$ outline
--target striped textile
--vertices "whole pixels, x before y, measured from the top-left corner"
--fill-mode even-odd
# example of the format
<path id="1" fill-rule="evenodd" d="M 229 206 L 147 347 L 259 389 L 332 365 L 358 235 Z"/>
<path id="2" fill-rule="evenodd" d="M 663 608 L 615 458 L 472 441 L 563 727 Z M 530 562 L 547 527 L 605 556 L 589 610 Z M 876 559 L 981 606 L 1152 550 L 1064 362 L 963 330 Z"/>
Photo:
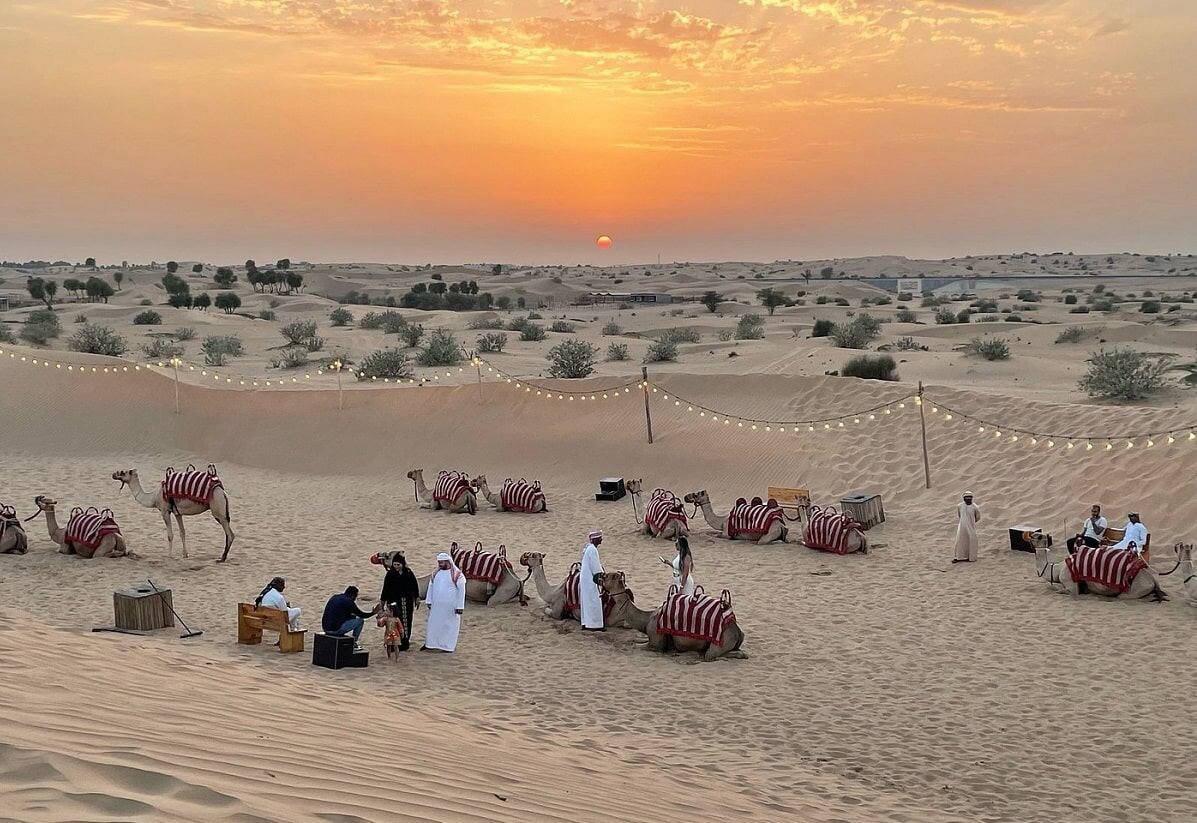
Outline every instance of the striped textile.
<path id="1" fill-rule="evenodd" d="M 509 511 L 529 513 L 537 511 L 536 506 L 545 504 L 546 499 L 539 481 L 528 483 L 525 479 L 515 480 L 508 478 L 504 482 L 500 490 L 500 499 L 502 507 Z"/>
<path id="2" fill-rule="evenodd" d="M 1088 582 L 1114 589 L 1121 593 L 1129 589 L 1136 576 L 1149 565 L 1134 552 L 1129 550 L 1114 550 L 1082 546 L 1065 559 L 1067 570 L 1075 582 Z"/>
<path id="3" fill-rule="evenodd" d="M 775 504 L 771 506 L 763 504 L 756 505 L 738 502 L 732 509 L 728 516 L 727 527 L 728 536 L 733 538 L 741 534 L 747 534 L 759 537 L 769 531 L 775 523 L 783 520 L 782 509 Z"/>
<path id="4" fill-rule="evenodd" d="M 848 551 L 848 538 L 851 532 L 861 528 L 861 524 L 848 515 L 839 513 L 834 507 L 821 508 L 817 506 L 812 506 L 803 538 L 804 544 L 810 548 L 845 555 Z"/>
<path id="5" fill-rule="evenodd" d="M 66 543 L 80 544 L 91 550 L 96 549 L 104 538 L 111 534 L 121 534 L 120 530 L 114 519 L 111 511 L 107 509 L 100 511 L 90 507 L 86 512 L 79 508 L 74 508 L 72 512 L 65 531 Z"/>
<path id="6" fill-rule="evenodd" d="M 580 564 L 576 563 L 572 566 L 565 583 L 565 607 L 567 612 L 580 611 Z M 604 618 L 609 616 L 614 606 L 614 601 L 606 591 L 600 588 L 600 596 L 603 607 Z"/>
<path id="7" fill-rule="evenodd" d="M 705 595 L 699 586 L 693 595 L 680 594 L 675 587 L 671 587 L 670 593 L 657 613 L 656 624 L 657 631 L 662 634 L 689 638 L 717 644 L 721 643 L 725 630 L 736 621 L 731 606 L 730 592 L 725 589 L 719 599 Z"/>
<path id="8" fill-rule="evenodd" d="M 463 493 L 469 490 L 470 486 L 469 478 L 463 473 L 455 471 L 440 471 L 433 489 L 433 498 L 437 503 L 448 504 L 456 503 Z"/>
<path id="9" fill-rule="evenodd" d="M 198 470 L 189 465 L 184 471 L 177 471 L 168 467 L 162 488 L 164 497 L 170 500 L 188 500 L 204 505 L 210 505 L 215 488 L 223 488 L 222 482 L 218 476 L 214 465 L 209 464 L 207 470 Z"/>
<path id="10" fill-rule="evenodd" d="M 655 489 L 645 508 L 644 521 L 655 532 L 662 532 L 671 522 L 678 521 L 684 526 L 688 525 L 682 502 L 670 491 L 663 489 Z"/>
<path id="11" fill-rule="evenodd" d="M 498 585 L 506 571 L 511 570 L 512 567 L 506 556 L 505 547 L 500 547 L 499 553 L 484 552 L 480 543 L 473 550 L 459 549 L 451 549 L 450 553 L 454 563 L 462 572 L 468 580 L 481 580 L 493 585 Z"/>

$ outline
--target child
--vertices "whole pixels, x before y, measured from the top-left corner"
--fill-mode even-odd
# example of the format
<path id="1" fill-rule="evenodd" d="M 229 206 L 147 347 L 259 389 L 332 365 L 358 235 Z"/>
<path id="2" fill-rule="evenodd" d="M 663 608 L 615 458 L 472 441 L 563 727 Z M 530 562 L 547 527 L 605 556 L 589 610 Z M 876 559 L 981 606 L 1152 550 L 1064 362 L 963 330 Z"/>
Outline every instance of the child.
<path id="1" fill-rule="evenodd" d="M 377 626 L 385 627 L 384 636 L 384 645 L 388 659 L 398 663 L 400 649 L 405 634 L 403 624 L 400 618 L 393 613 L 392 608 L 388 605 L 383 607 L 377 619 Z"/>

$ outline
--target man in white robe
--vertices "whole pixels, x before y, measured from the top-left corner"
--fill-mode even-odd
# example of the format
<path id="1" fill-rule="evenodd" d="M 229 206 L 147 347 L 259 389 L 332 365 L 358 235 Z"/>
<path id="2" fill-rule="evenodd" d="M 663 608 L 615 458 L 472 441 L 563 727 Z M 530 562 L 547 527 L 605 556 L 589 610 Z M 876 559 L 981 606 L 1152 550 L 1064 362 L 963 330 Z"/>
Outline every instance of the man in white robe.
<path id="1" fill-rule="evenodd" d="M 429 651 L 454 652 L 457 643 L 461 618 L 464 611 L 466 591 L 466 580 L 464 575 L 454 564 L 450 555 L 442 552 L 437 556 L 438 568 L 429 582 L 425 599 L 430 613 L 427 624 L 425 643 L 421 650 Z"/>
<path id="2" fill-rule="evenodd" d="M 287 613 L 288 628 L 293 631 L 298 631 L 298 623 L 301 612 L 301 608 L 292 606 L 283 594 L 286 585 L 284 577 L 275 577 L 257 599 L 257 605 L 262 607 L 276 609 Z"/>
<path id="3" fill-rule="evenodd" d="M 973 494 L 969 491 L 965 491 L 963 495 L 963 501 L 958 507 L 958 526 L 953 563 L 976 561 L 979 544 L 977 525 L 980 519 L 981 509 L 973 503 Z"/>
<path id="4" fill-rule="evenodd" d="M 1131 550 L 1141 556 L 1148 540 L 1148 532 L 1144 524 L 1140 523 L 1139 514 L 1131 511 L 1128 515 L 1128 521 L 1124 529 L 1124 535 L 1121 541 L 1109 547 L 1112 550 Z"/>
<path id="5" fill-rule="evenodd" d="M 604 570 L 599 556 L 598 547 L 602 541 L 602 531 L 590 532 L 587 544 L 582 551 L 579 581 L 579 595 L 582 625 L 584 630 L 597 631 L 605 631 L 605 624 L 600 589 L 596 579 Z"/>

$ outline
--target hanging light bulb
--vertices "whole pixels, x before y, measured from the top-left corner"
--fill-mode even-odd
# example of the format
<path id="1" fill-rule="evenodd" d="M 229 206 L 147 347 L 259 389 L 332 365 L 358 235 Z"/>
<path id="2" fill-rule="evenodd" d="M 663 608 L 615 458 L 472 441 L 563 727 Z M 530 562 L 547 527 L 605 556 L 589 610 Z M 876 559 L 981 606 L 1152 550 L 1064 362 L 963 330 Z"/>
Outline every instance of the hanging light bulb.
<path id="1" fill-rule="evenodd" d="M 1175 437 L 1171 434 L 1168 435 L 1167 442 L 1169 444 L 1171 444 L 1175 442 Z"/>
<path id="2" fill-rule="evenodd" d="M 1052 440 L 1048 440 L 1046 445 L 1049 449 L 1054 447 L 1054 441 Z"/>
<path id="3" fill-rule="evenodd" d="M 982 433 L 985 432 L 985 427 L 983 426 L 979 426 L 978 428 L 978 432 Z"/>
<path id="4" fill-rule="evenodd" d="M 1149 438 L 1146 443 L 1146 447 L 1150 448 L 1154 446 L 1155 445 L 1154 440 L 1153 440 Z"/>
<path id="5" fill-rule="evenodd" d="M 945 420 L 951 420 L 953 419 L 953 415 L 951 413 L 947 413 L 946 415 L 945 413 Z"/>

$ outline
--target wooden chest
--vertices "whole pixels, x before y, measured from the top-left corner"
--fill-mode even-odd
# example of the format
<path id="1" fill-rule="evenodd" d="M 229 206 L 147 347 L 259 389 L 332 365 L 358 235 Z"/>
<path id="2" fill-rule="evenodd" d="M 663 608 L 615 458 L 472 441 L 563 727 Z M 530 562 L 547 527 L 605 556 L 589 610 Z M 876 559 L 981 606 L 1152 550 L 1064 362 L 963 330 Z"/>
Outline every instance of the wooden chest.
<path id="1" fill-rule="evenodd" d="M 158 593 L 148 586 L 140 585 L 123 590 L 115 590 L 113 599 L 115 624 L 117 628 L 145 631 L 149 631 L 174 626 L 175 622 L 171 609 L 173 605 L 171 589 L 159 589 Z"/>
<path id="2" fill-rule="evenodd" d="M 861 523 L 866 530 L 886 521 L 885 515 L 880 495 L 872 493 L 858 491 L 849 493 L 841 499 L 840 508 L 841 513 L 846 514 Z"/>

